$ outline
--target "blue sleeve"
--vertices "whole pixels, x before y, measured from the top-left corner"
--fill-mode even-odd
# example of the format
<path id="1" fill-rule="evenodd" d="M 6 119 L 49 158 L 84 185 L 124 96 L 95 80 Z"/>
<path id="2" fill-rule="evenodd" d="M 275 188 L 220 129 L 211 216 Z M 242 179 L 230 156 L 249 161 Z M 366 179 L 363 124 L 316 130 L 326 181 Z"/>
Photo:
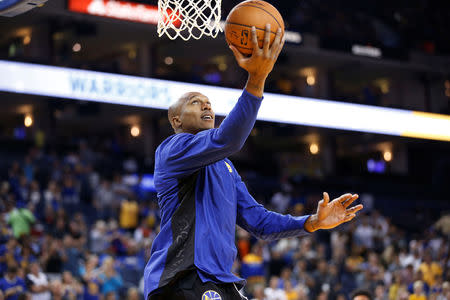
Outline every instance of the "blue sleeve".
<path id="1" fill-rule="evenodd" d="M 295 237 L 309 233 L 304 230 L 304 223 L 310 215 L 298 217 L 294 217 L 290 215 L 284 215 L 267 210 L 250 195 L 245 185 L 239 175 L 236 183 L 237 185 L 237 224 L 258 238 L 265 240 L 274 240 L 282 238 Z"/>
<path id="2" fill-rule="evenodd" d="M 182 133 L 176 134 L 166 142 L 163 142 L 156 153 L 157 167 L 159 162 L 160 166 L 165 172 L 169 172 L 171 176 L 178 177 L 186 176 L 207 165 L 225 158 L 241 149 L 252 129 L 256 120 L 257 115 L 262 99 L 255 96 L 244 90 L 236 105 L 222 123 L 219 128 L 206 130 L 200 132 L 196 134 Z"/>

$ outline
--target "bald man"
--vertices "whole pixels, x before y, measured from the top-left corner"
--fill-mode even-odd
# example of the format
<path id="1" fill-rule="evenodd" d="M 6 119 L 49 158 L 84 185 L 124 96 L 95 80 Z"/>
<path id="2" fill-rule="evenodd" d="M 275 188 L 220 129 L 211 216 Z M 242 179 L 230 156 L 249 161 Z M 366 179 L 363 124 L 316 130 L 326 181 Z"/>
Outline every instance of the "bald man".
<path id="1" fill-rule="evenodd" d="M 251 29 L 253 52 L 250 57 L 245 57 L 232 46 L 230 47 L 239 65 L 248 72 L 248 79 L 244 90 L 236 105 L 218 128 L 214 128 L 215 115 L 207 96 L 196 92 L 187 93 L 168 109 L 168 117 L 175 134 L 166 139 L 156 150 L 154 179 L 161 213 L 160 231 L 152 245 L 151 255 L 144 274 L 145 295 L 146 299 L 191 299 L 195 300 L 246 299 L 239 291 L 245 281 L 231 272 L 237 251 L 235 245 L 235 228 L 237 224 L 257 237 L 268 240 L 302 235 L 320 229 L 332 228 L 344 222 L 351 220 L 362 206 L 346 209 L 359 196 L 346 194 L 329 203 L 328 194 L 324 193 L 324 198 L 320 203 L 316 214 L 299 217 L 283 215 L 268 211 L 253 199 L 231 161 L 226 158 L 240 150 L 253 127 L 261 104 L 265 80 L 271 71 L 284 44 L 281 31 L 277 32 L 273 44 L 269 47 L 270 27 L 267 25 L 262 49 L 258 46 L 255 27 Z"/>

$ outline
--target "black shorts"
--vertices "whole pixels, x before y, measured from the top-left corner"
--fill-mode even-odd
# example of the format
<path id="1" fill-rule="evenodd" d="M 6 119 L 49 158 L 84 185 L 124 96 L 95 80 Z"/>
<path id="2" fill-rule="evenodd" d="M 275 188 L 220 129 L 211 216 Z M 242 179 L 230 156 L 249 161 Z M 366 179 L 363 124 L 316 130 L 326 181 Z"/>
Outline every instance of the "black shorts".
<path id="1" fill-rule="evenodd" d="M 211 282 L 202 282 L 198 275 L 197 270 L 192 270 L 187 273 L 178 279 L 173 283 L 169 284 L 162 289 L 161 293 L 155 295 L 149 296 L 148 300 L 222 300 L 243 300 L 248 299 L 242 295 L 241 295 L 234 283 L 222 283 L 218 284 Z"/>

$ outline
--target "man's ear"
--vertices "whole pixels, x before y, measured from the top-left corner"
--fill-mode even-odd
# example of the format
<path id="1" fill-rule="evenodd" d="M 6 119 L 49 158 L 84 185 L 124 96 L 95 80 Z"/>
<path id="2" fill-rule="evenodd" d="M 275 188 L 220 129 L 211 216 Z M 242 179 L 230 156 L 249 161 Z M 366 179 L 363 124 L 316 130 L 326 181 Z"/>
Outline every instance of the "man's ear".
<path id="1" fill-rule="evenodd" d="M 171 121 L 171 124 L 174 130 L 176 130 L 181 127 L 182 123 L 179 117 L 180 116 L 174 116 Z"/>

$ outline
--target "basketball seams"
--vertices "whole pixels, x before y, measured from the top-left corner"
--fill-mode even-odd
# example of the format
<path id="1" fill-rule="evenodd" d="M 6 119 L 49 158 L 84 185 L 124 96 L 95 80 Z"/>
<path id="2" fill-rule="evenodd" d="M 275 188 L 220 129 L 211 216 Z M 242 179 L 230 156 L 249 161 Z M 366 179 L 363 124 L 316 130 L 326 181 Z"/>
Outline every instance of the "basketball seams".
<path id="1" fill-rule="evenodd" d="M 264 8 L 262 7 L 257 6 L 249 4 L 242 4 L 237 7 L 237 8 L 244 7 L 252 7 L 260 9 L 264 11 L 268 14 L 275 20 L 278 25 L 278 26 L 282 28 L 281 24 L 279 23 L 277 18 L 270 12 Z M 283 18 L 280 15 L 281 19 Z"/>
<path id="2" fill-rule="evenodd" d="M 227 21 L 226 24 L 228 24 L 240 26 L 251 28 L 254 26 L 252 26 L 243 24 L 232 22 Z M 255 26 L 256 29 L 261 31 L 265 31 L 265 29 L 261 28 Z M 275 36 L 277 32 L 270 31 L 271 34 L 275 34 Z"/>

